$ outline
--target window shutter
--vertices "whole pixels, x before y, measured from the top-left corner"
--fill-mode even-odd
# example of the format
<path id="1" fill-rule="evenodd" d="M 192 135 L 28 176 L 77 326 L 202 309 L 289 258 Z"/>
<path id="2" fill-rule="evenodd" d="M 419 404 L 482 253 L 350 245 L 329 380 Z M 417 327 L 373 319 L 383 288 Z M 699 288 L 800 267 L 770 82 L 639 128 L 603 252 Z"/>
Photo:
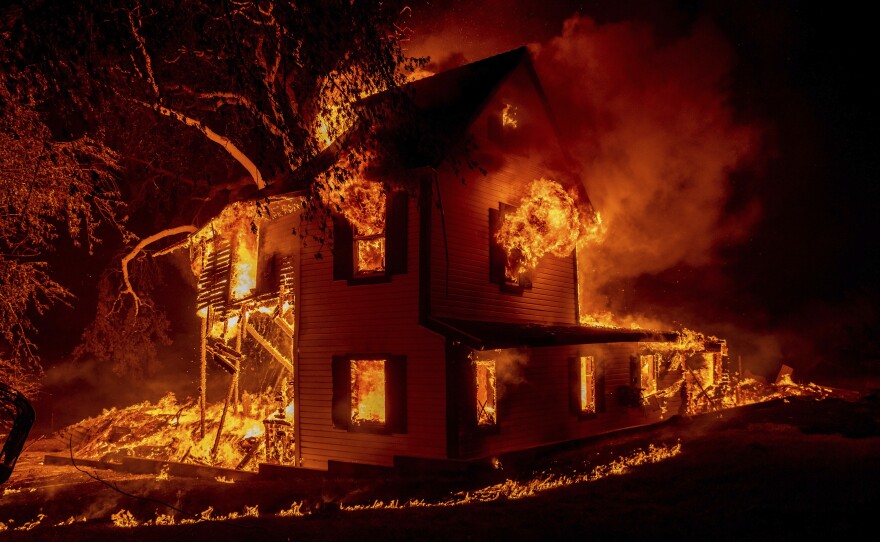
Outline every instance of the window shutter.
<path id="1" fill-rule="evenodd" d="M 490 282 L 498 284 L 505 284 L 505 267 L 506 255 L 504 250 L 496 240 L 495 235 L 500 226 L 501 218 L 501 214 L 499 210 L 489 208 L 489 234 L 490 252 L 489 256 L 490 262 Z"/>
<path id="2" fill-rule="evenodd" d="M 349 359 L 343 356 L 333 356 L 332 361 L 332 382 L 333 386 L 332 405 L 332 419 L 334 427 L 349 430 L 351 422 L 351 365 Z"/>
<path id="3" fill-rule="evenodd" d="M 353 274 L 353 263 L 352 228 L 348 220 L 341 216 L 334 216 L 333 221 L 333 280 L 346 280 L 352 278 Z"/>
<path id="4" fill-rule="evenodd" d="M 568 357 L 569 373 L 569 407 L 570 413 L 577 415 L 581 414 L 580 395 L 580 361 L 578 357 Z"/>
<path id="5" fill-rule="evenodd" d="M 276 293 L 280 290 L 281 264 L 281 256 L 277 253 L 258 261 L 263 266 L 259 269 L 257 291 L 259 294 L 272 293 Z"/>
<path id="6" fill-rule="evenodd" d="M 389 356 L 386 361 L 386 421 L 388 431 L 392 433 L 407 433 L 407 393 L 406 360 L 405 356 Z"/>
<path id="7" fill-rule="evenodd" d="M 630 386 L 635 390 L 640 389 L 641 383 L 641 372 L 640 359 L 638 355 L 634 356 L 630 356 Z"/>
<path id="8" fill-rule="evenodd" d="M 529 289 L 533 288 L 533 270 L 530 269 L 520 275 L 519 279 L 519 283 L 522 288 Z"/>
<path id="9" fill-rule="evenodd" d="M 397 191 L 390 195 L 387 209 L 386 230 L 386 267 L 389 274 L 401 274 L 407 272 L 407 245 L 408 223 L 408 194 L 404 191 Z"/>
<path id="10" fill-rule="evenodd" d="M 595 358 L 595 366 L 596 390 L 596 412 L 606 412 L 605 385 L 606 372 L 604 359 Z"/>
<path id="11" fill-rule="evenodd" d="M 228 303 L 231 267 L 231 248 L 229 240 L 223 237 L 218 237 L 204 249 L 210 251 L 205 258 L 204 267 L 199 277 L 197 300 L 197 309 L 202 310 L 210 306 L 216 310 L 221 309 Z"/>
<path id="12" fill-rule="evenodd" d="M 521 274 L 517 282 L 513 283 L 507 280 L 506 276 L 507 254 L 501 245 L 496 241 L 495 236 L 501 225 L 505 215 L 510 212 L 515 211 L 515 207 L 500 202 L 498 210 L 494 209 L 489 209 L 489 254 L 490 282 L 499 284 L 501 291 L 517 295 L 522 295 L 524 288 L 532 288 L 532 271 Z"/>

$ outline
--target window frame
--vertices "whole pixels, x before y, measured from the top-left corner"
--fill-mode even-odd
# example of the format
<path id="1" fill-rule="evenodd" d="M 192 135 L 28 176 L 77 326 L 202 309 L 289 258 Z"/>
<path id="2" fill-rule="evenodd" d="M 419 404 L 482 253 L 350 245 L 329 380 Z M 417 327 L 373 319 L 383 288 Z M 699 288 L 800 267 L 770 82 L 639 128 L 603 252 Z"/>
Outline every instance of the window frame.
<path id="1" fill-rule="evenodd" d="M 472 404 L 474 411 L 473 422 L 479 431 L 496 431 L 500 426 L 500 417 L 498 381 L 497 375 L 498 373 L 497 360 L 493 359 L 484 359 L 476 358 L 471 360 L 471 365 L 473 373 L 472 383 L 473 387 L 473 395 L 474 399 Z M 480 413 L 481 409 L 485 412 L 486 404 L 481 405 L 479 399 L 479 372 L 477 368 L 480 363 L 490 363 L 493 365 L 494 383 L 492 390 L 494 410 L 492 423 L 480 423 Z"/>
<path id="2" fill-rule="evenodd" d="M 506 271 L 508 256 L 505 250 L 496 240 L 496 235 L 506 215 L 516 210 L 516 207 L 499 201 L 498 209 L 489 208 L 489 281 L 499 285 L 499 291 L 521 297 L 526 289 L 532 289 L 533 283 L 533 271 L 528 271 L 520 274 L 518 280 L 514 281 L 507 277 Z"/>
<path id="3" fill-rule="evenodd" d="M 570 399 L 569 403 L 571 414 L 582 420 L 594 419 L 601 413 L 606 411 L 605 384 L 605 364 L 601 358 L 591 353 L 579 353 L 578 355 L 569 358 L 569 383 Z M 593 411 L 583 411 L 581 397 L 581 384 L 583 377 L 581 360 L 584 358 L 592 358 L 593 362 L 592 386 L 593 392 Z"/>
<path id="4" fill-rule="evenodd" d="M 353 433 L 396 434 L 407 433 L 407 389 L 406 356 L 372 352 L 373 353 L 350 353 L 332 356 L 331 374 L 332 378 L 331 422 L 335 428 Z M 374 422 L 352 423 L 352 410 L 351 405 L 352 397 L 351 362 L 360 360 L 384 360 L 385 384 L 385 422 L 381 423 Z"/>
<path id="5" fill-rule="evenodd" d="M 408 228 L 409 196 L 406 191 L 399 190 L 387 193 L 385 229 L 382 234 L 371 236 L 358 236 L 349 220 L 338 214 L 333 214 L 333 246 L 332 250 L 333 266 L 333 280 L 344 280 L 351 286 L 390 282 L 393 275 L 407 274 L 408 242 Z M 357 241 L 363 239 L 385 237 L 385 272 L 359 274 L 355 273 L 357 257 Z"/>

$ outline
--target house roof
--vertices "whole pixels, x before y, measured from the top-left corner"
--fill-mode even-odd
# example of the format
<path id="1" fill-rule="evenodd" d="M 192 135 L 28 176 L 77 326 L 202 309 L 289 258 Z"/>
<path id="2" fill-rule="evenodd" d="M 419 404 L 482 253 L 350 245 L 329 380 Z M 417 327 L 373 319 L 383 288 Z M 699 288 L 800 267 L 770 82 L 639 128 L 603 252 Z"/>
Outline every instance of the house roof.
<path id="1" fill-rule="evenodd" d="M 525 46 L 406 84 L 399 88 L 369 96 L 354 104 L 361 121 L 322 152 L 298 170 L 268 188 L 264 193 L 277 194 L 304 188 L 320 173 L 332 165 L 346 141 L 370 131 L 381 142 L 384 158 L 407 168 L 436 167 L 447 157 L 454 146 L 462 141 L 463 135 L 489 102 L 498 88 L 518 66 L 525 65 L 554 130 L 556 123 L 539 80 L 532 66 L 530 54 Z"/>
<path id="2" fill-rule="evenodd" d="M 408 167 L 437 166 L 448 154 L 490 100 L 501 83 L 523 62 L 530 66 L 530 56 L 525 46 L 434 75 L 405 85 L 400 92 L 384 92 L 366 98 L 355 105 L 366 126 L 377 126 L 376 134 L 382 142 L 384 152 L 389 143 L 394 147 L 396 161 Z"/>
<path id="3" fill-rule="evenodd" d="M 481 350 L 520 347 L 539 347 L 624 342 L 673 342 L 679 340 L 679 333 L 668 331 L 664 332 L 618 328 L 604 328 L 575 325 L 545 325 L 479 321 L 429 317 L 427 323 L 427 327 L 445 336 L 458 341 L 471 348 Z"/>

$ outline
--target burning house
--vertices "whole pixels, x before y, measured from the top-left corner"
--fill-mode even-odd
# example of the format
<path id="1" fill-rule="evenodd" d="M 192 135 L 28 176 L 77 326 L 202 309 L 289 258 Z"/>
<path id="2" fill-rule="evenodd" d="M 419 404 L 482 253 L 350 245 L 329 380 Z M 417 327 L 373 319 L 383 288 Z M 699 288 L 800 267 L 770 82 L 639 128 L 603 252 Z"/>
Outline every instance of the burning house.
<path id="1" fill-rule="evenodd" d="M 206 372 L 222 370 L 230 375 L 214 448 L 228 411 L 261 422 L 258 458 L 295 467 L 325 471 L 346 463 L 388 467 L 416 462 L 473 460 L 654 422 L 666 416 L 713 407 L 714 390 L 723 384 L 724 343 L 692 340 L 678 333 L 584 325 L 579 310 L 577 245 L 596 228 L 598 221 L 556 130 L 554 116 L 524 47 L 409 84 L 412 112 L 372 124 L 388 145 L 379 152 L 376 167 L 365 168 L 338 191 L 343 195 L 332 202 L 332 236 L 302 235 L 307 218 L 301 185 L 277 183 L 250 200 L 233 203 L 185 242 L 198 283 L 197 312 L 201 320 L 201 433 L 205 435 Z M 307 175 L 320 176 L 322 168 L 340 158 L 359 128 L 357 124 L 325 151 Z M 364 99 L 357 110 L 364 119 L 383 104 L 382 94 Z"/>

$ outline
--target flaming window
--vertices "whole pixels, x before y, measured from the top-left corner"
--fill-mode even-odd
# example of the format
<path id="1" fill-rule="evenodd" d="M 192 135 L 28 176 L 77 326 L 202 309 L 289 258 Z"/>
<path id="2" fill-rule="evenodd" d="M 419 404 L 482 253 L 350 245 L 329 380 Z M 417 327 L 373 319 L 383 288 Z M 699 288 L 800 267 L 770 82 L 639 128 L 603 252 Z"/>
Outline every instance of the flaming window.
<path id="1" fill-rule="evenodd" d="M 334 356 L 332 367 L 333 391 L 333 404 L 332 415 L 334 427 L 351 431 L 386 433 L 406 433 L 406 382 L 405 357 L 385 354 L 351 354 L 343 356 Z"/>
<path id="2" fill-rule="evenodd" d="M 385 233 L 384 227 L 378 234 L 363 234 L 357 227 L 354 232 L 353 245 L 354 277 L 361 277 L 379 274 L 384 274 L 386 270 L 385 260 L 386 252 L 385 248 L 386 244 Z"/>
<path id="3" fill-rule="evenodd" d="M 491 282 L 499 284 L 501 291 L 519 295 L 526 289 L 532 288 L 532 269 L 523 269 L 521 273 L 513 274 L 508 272 L 509 257 L 507 252 L 497 239 L 497 235 L 507 216 L 517 212 L 517 208 L 501 203 L 498 209 L 489 209 L 489 237 L 490 249 L 489 253 L 490 277 Z"/>
<path id="4" fill-rule="evenodd" d="M 657 368 L 655 354 L 639 355 L 639 385 L 642 397 L 648 396 L 657 392 Z"/>
<path id="5" fill-rule="evenodd" d="M 230 297 L 233 302 L 248 297 L 254 293 L 256 287 L 257 277 L 257 235 L 248 231 L 239 231 L 236 238 L 232 261 L 232 274 L 230 280 L 231 287 L 230 292 Z"/>
<path id="6" fill-rule="evenodd" d="M 579 359 L 579 410 L 583 413 L 596 413 L 596 394 L 595 361 L 593 356 L 581 356 Z"/>
<path id="7" fill-rule="evenodd" d="M 497 409 L 496 366 L 495 360 L 474 360 L 476 395 L 477 425 L 482 426 L 493 426 L 497 425 Z"/>
<path id="8" fill-rule="evenodd" d="M 333 272 L 334 280 L 348 280 L 350 285 L 359 284 L 366 284 L 388 280 L 392 275 L 406 272 L 406 258 L 408 197 L 406 192 L 398 191 L 386 196 L 378 183 L 370 183 L 370 189 L 376 188 L 377 192 L 369 197 L 363 195 L 360 199 L 376 203 L 367 206 L 343 208 L 341 214 L 334 217 L 333 264 Z"/>
<path id="9" fill-rule="evenodd" d="M 385 359 L 376 360 L 351 360 L 351 423 L 356 426 L 367 423 L 382 424 L 386 423 L 386 400 Z"/>

